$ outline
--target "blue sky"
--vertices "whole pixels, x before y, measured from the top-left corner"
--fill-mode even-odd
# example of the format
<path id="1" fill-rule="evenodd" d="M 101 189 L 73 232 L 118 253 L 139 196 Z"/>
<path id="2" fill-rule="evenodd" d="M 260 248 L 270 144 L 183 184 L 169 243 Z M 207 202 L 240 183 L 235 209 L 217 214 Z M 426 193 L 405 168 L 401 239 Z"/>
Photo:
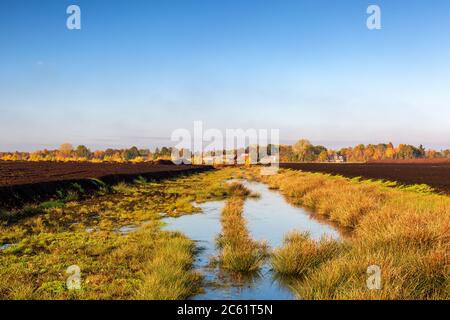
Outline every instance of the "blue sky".
<path id="1" fill-rule="evenodd" d="M 332 147 L 364 143 L 388 142 L 420 144 L 437 148 L 450 148 L 450 2 L 446 0 L 392 0 L 388 1 L 334 0 L 175 0 L 135 0 L 43 1 L 1 0 L 0 8 L 0 150 L 31 150 L 56 147 L 63 142 L 87 145 L 92 148 L 121 147 L 133 145 L 148 147 L 167 144 L 172 130 L 179 128 L 192 129 L 194 120 L 203 120 L 205 128 L 280 128 L 282 142 L 290 143 L 301 137 Z M 66 29 L 66 7 L 75 3 L 81 7 L 82 30 Z M 371 31 L 366 28 L 368 4 L 379 4 L 382 15 L 382 30 Z"/>

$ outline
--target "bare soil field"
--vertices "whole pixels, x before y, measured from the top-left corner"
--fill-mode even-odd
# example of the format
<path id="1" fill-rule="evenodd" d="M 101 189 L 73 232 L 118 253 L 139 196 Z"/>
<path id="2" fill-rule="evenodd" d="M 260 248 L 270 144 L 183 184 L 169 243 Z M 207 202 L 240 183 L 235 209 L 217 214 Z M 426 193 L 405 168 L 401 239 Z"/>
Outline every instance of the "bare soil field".
<path id="1" fill-rule="evenodd" d="M 384 160 L 370 161 L 367 163 L 374 164 L 372 163 L 381 164 L 430 164 L 428 165 L 435 164 L 446 164 L 450 165 L 450 158 L 433 158 L 431 159 L 415 159 L 395 160 Z"/>
<path id="2" fill-rule="evenodd" d="M 319 172 L 348 177 L 361 177 L 369 179 L 381 179 L 391 181 L 395 181 L 405 185 L 418 184 L 426 184 L 434 188 L 438 191 L 450 194 L 450 163 L 443 161 L 441 162 L 389 162 L 360 164 L 350 163 L 341 164 L 327 163 L 284 163 L 280 164 L 280 168 L 287 168 L 312 172 Z"/>
<path id="3" fill-rule="evenodd" d="M 181 166 L 165 164 L 141 163 L 136 164 L 126 163 L 100 163 L 78 162 L 70 162 L 66 163 L 58 162 L 4 162 L 0 161 L 0 186 L 7 186 L 67 180 L 78 179 L 90 179 L 94 178 L 101 179 L 107 176 L 114 175 L 136 175 L 166 172 L 174 172 L 188 170 L 199 167 L 195 166 Z"/>
<path id="4" fill-rule="evenodd" d="M 64 163 L 60 162 L 16 162 L 0 161 L 0 207 L 20 205 L 25 202 L 42 200 L 51 196 L 57 191 L 68 187 L 76 183 L 88 190 L 99 186 L 94 179 L 98 179 L 107 184 L 113 184 L 122 181 L 131 181 L 137 177 L 142 176 L 147 179 L 160 179 L 173 177 L 177 175 L 201 172 L 213 168 L 208 166 L 172 165 L 174 164 L 142 163 L 135 164 L 127 163 L 105 163 L 71 162 Z"/>

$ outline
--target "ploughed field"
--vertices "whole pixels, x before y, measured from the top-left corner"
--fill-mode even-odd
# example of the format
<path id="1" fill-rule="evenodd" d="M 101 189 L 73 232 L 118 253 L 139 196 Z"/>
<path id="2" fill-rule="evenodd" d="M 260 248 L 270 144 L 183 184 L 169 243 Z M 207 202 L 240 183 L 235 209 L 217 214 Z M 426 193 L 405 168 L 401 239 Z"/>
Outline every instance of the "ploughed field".
<path id="1" fill-rule="evenodd" d="M 308 172 L 318 172 L 336 175 L 340 175 L 351 178 L 356 177 L 360 177 L 368 179 L 377 179 L 391 181 L 395 181 L 405 185 L 420 184 L 426 184 L 432 187 L 438 191 L 450 194 L 450 163 L 442 162 L 382 162 L 378 163 L 366 163 L 362 164 L 350 163 L 339 164 L 329 163 L 284 163 L 280 164 L 280 168 L 286 168 L 300 170 Z"/>
<path id="2" fill-rule="evenodd" d="M 16 162 L 0 161 L 0 207 L 14 207 L 29 202 L 41 201 L 53 196 L 59 190 L 63 190 L 76 184 L 86 190 L 99 188 L 99 182 L 110 185 L 124 181 L 132 181 L 140 176 L 148 180 L 156 180 L 170 178 L 179 175 L 201 172 L 212 168 L 208 166 L 174 165 L 169 161 L 150 163 L 100 163 L 78 162 Z"/>
<path id="3" fill-rule="evenodd" d="M 96 178 L 100 179 L 106 176 L 115 175 L 136 175 L 152 173 L 171 172 L 181 171 L 198 167 L 196 166 L 180 166 L 169 164 L 137 163 L 138 164 L 122 163 L 100 163 L 78 162 L 69 162 L 65 163 L 59 162 L 14 162 L 0 161 L 0 186 L 8 186 L 56 181 L 86 179 Z"/>

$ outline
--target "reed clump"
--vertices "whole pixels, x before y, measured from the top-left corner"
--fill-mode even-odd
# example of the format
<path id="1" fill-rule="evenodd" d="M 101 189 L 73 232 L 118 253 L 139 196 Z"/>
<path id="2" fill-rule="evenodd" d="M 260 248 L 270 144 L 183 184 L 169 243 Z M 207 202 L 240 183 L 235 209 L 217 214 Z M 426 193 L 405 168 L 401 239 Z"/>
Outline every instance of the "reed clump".
<path id="1" fill-rule="evenodd" d="M 233 183 L 232 189 L 234 193 L 232 197 L 228 199 L 221 216 L 222 232 L 217 241 L 218 246 L 221 250 L 219 259 L 222 267 L 227 270 L 235 272 L 250 272 L 257 271 L 261 266 L 266 256 L 266 248 L 265 244 L 253 240 L 250 235 L 246 226 L 246 221 L 242 214 L 245 199 L 244 195 L 250 195 L 250 191 L 240 184 Z"/>
<path id="2" fill-rule="evenodd" d="M 284 243 L 282 247 L 274 249 L 271 256 L 271 261 L 273 269 L 280 275 L 285 276 L 303 276 L 319 266 L 323 263 L 339 255 L 344 249 L 344 245 L 335 239 L 324 237 L 318 242 L 311 238 L 309 233 L 302 233 L 295 231 L 285 235 Z"/>
<path id="3" fill-rule="evenodd" d="M 152 257 L 142 266 L 140 271 L 143 275 L 141 284 L 137 291 L 135 298 L 147 300 L 169 300 L 186 299 L 194 293 L 199 291 L 201 280 L 201 276 L 192 269 L 194 245 L 192 241 L 178 233 L 173 233 L 156 241 Z"/>
<path id="4" fill-rule="evenodd" d="M 245 198 L 251 194 L 251 191 L 247 188 L 241 183 L 237 182 L 232 182 L 228 184 L 227 185 L 227 190 L 230 196 L 237 197 Z"/>

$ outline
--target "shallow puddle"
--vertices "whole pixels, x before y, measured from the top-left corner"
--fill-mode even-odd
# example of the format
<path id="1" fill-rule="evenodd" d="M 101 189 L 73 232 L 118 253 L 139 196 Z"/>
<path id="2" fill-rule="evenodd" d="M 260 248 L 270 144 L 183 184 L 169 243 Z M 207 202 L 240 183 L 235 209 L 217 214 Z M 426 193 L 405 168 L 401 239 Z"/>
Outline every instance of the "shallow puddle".
<path id="1" fill-rule="evenodd" d="M 132 224 L 134 225 L 129 225 L 123 226 L 115 229 L 113 230 L 117 233 L 123 234 L 127 234 L 136 231 L 139 227 L 139 226 Z"/>
<path id="2" fill-rule="evenodd" d="M 164 229 L 180 231 L 195 241 L 199 250 L 196 256 L 194 267 L 202 273 L 205 279 L 206 285 L 203 292 L 192 299 L 230 299 L 237 300 L 241 299 L 284 300 L 295 299 L 294 294 L 282 282 L 277 279 L 272 271 L 268 260 L 257 274 L 246 276 L 232 274 L 210 265 L 211 258 L 219 255 L 215 242 L 218 235 L 221 231 L 220 215 L 225 204 L 224 200 L 196 205 L 202 208 L 203 213 L 163 219 L 167 224 Z M 282 244 L 283 239 L 287 232 L 294 230 L 310 232 L 312 238 L 319 239 L 323 236 L 327 236 L 340 239 L 340 234 L 330 225 L 315 219 L 302 208 L 294 207 L 287 203 L 280 193 L 270 190 L 266 185 L 261 183 L 244 181 L 243 184 L 253 192 L 259 193 L 260 197 L 255 199 L 247 199 L 244 206 L 244 216 L 247 221 L 247 226 L 253 239 L 266 241 L 269 247 L 273 248 Z"/>
<path id="3" fill-rule="evenodd" d="M 5 250 L 13 246 L 15 244 L 7 243 L 6 244 L 0 245 L 0 250 Z"/>

